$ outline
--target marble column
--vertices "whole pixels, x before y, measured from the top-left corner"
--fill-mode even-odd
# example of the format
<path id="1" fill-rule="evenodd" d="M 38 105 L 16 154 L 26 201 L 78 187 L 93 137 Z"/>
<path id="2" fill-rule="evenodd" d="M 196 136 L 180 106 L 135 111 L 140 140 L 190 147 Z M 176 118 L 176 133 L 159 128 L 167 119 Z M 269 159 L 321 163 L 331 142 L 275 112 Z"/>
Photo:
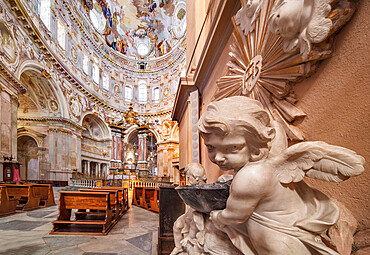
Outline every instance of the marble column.
<path id="1" fill-rule="evenodd" d="M 96 163 L 96 176 L 97 178 L 101 178 L 101 163 L 97 162 L 99 163 Z"/>
<path id="2" fill-rule="evenodd" d="M 10 133 L 11 139 L 11 149 L 10 147 L 11 154 L 17 161 L 17 121 L 18 103 L 18 97 L 14 95 L 12 95 L 11 98 L 11 111 L 10 115 L 11 121 L 11 135 Z"/>
<path id="3" fill-rule="evenodd" d="M 138 161 L 141 162 L 145 161 L 146 163 L 147 153 L 147 148 L 146 137 L 147 135 L 145 131 L 143 132 L 138 134 L 138 142 L 139 146 L 138 151 Z"/>
<path id="4" fill-rule="evenodd" d="M 87 170 L 86 177 L 90 177 L 90 173 L 91 169 L 90 171 L 91 167 L 91 164 L 90 166 L 91 162 L 87 160 L 86 159 L 87 165 Z"/>
<path id="5" fill-rule="evenodd" d="M 164 156 L 163 152 L 164 150 L 164 146 L 162 144 L 158 144 L 157 151 L 157 176 L 159 177 L 163 177 L 164 175 L 164 164 L 163 160 Z"/>
<path id="6" fill-rule="evenodd" d="M 81 172 L 83 175 L 86 171 L 86 167 L 85 163 L 86 161 L 85 160 L 81 160 Z"/>

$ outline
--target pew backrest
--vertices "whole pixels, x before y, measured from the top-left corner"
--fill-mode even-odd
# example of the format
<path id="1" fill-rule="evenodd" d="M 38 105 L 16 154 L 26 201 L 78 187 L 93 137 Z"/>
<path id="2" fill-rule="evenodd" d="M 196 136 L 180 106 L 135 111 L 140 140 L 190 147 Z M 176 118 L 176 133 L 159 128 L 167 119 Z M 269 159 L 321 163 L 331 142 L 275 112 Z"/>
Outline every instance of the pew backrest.
<path id="1" fill-rule="evenodd" d="M 62 206 L 66 209 L 81 209 L 104 210 L 111 210 L 110 197 L 110 192 L 101 192 L 97 193 L 93 192 L 87 192 L 65 191 L 60 191 L 60 206 Z"/>

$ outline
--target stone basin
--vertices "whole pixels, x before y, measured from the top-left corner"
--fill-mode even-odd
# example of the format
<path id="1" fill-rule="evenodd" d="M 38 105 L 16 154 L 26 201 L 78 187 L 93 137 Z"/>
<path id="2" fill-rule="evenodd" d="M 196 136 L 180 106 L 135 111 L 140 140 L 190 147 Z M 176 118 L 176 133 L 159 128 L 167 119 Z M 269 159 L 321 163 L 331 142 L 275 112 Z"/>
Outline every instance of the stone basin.
<path id="1" fill-rule="evenodd" d="M 212 184 L 207 184 L 187 186 L 181 186 L 176 188 L 179 195 L 185 203 L 197 211 L 205 213 L 209 213 L 214 210 L 221 210 L 225 208 L 227 199 L 229 195 L 229 189 L 231 184 L 231 180 L 227 182 L 216 182 Z"/>

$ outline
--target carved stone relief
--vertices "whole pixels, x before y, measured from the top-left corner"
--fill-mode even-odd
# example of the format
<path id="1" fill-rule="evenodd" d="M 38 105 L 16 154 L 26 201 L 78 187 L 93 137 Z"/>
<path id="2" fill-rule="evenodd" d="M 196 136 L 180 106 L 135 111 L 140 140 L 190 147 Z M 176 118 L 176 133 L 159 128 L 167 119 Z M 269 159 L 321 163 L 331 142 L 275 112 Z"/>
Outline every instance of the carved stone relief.
<path id="1" fill-rule="evenodd" d="M 71 113 L 74 117 L 79 118 L 81 117 L 81 105 L 77 98 L 73 96 L 69 99 L 69 108 Z"/>
<path id="2" fill-rule="evenodd" d="M 0 59 L 3 64 L 7 63 L 6 66 L 9 70 L 14 71 L 19 63 L 19 51 L 17 33 L 17 29 L 16 22 L 13 17 L 9 14 L 9 10 L 4 6 L 0 5 L 0 10 L 1 8 L 0 15 Z"/>
<path id="3" fill-rule="evenodd" d="M 230 51 L 231 60 L 228 64 L 228 73 L 217 81 L 218 89 L 215 96 L 215 100 L 237 95 L 243 95 L 260 101 L 268 111 L 271 116 L 282 124 L 290 140 L 303 140 L 304 136 L 300 130 L 290 123 L 306 115 L 303 111 L 294 106 L 296 100 L 291 86 L 312 74 L 320 60 L 328 58 L 331 54 L 332 35 L 352 17 L 354 9 L 348 0 L 335 1 L 325 0 L 294 1 L 290 0 L 242 0 L 242 7 L 232 20 L 235 30 L 233 34 L 234 40 Z"/>
<path id="4" fill-rule="evenodd" d="M 7 24 L 6 24 L 4 20 L 0 21 L 0 33 L 1 37 L 0 44 L 0 54 L 5 57 L 5 58 L 8 62 L 13 63 L 16 59 L 17 55 L 14 38 Z"/>

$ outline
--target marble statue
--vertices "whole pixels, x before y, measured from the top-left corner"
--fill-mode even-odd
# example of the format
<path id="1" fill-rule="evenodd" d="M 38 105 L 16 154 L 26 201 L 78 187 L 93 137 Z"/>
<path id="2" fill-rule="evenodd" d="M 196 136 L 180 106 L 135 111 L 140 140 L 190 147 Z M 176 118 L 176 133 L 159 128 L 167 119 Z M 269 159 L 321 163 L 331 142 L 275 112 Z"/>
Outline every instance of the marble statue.
<path id="1" fill-rule="evenodd" d="M 285 52 L 290 52 L 300 48 L 300 51 L 305 58 L 311 50 L 311 43 L 319 43 L 327 39 L 334 23 L 327 17 L 331 10 L 331 4 L 334 0 L 311 0 L 307 1 L 303 0 L 277 0 L 274 4 L 270 18 L 270 22 L 272 27 L 272 31 L 284 38 L 284 48 Z"/>
<path id="2" fill-rule="evenodd" d="M 286 133 L 281 130 L 280 124 L 273 120 L 258 101 L 245 97 L 238 96 L 211 103 L 199 121 L 199 129 L 208 150 L 208 155 L 211 161 L 216 164 L 223 170 L 235 170 L 225 210 L 212 210 L 209 217 L 214 228 L 225 233 L 234 246 L 243 254 L 339 254 L 334 247 L 330 247 L 323 240 L 322 235 L 335 225 L 339 218 L 339 207 L 325 195 L 302 181 L 305 176 L 321 180 L 333 182 L 340 182 L 363 172 L 364 159 L 351 150 L 342 147 L 330 145 L 323 142 L 303 142 L 287 147 Z M 229 254 L 227 246 L 224 252 L 207 252 L 203 254 Z M 210 234 L 212 228 L 208 226 L 204 235 Z"/>
<path id="3" fill-rule="evenodd" d="M 334 29 L 332 20 L 329 17 L 332 10 L 332 4 L 338 2 L 333 0 L 275 0 L 268 18 L 270 29 L 272 32 L 282 37 L 284 41 L 283 46 L 285 52 L 292 52 L 299 49 L 305 59 L 310 52 L 313 44 L 322 42 L 330 36 Z M 261 11 L 262 5 L 270 5 L 270 0 L 242 0 L 242 7 L 235 16 L 236 23 L 243 31 L 246 35 L 255 29 L 255 23 Z"/>
<path id="4" fill-rule="evenodd" d="M 173 228 L 175 247 L 171 253 L 171 255 L 182 254 L 190 254 L 194 255 L 209 254 L 238 255 L 242 253 L 235 247 L 224 232 L 217 229 L 209 218 L 203 213 L 197 211 L 190 207 L 188 207 L 185 213 L 178 218 L 175 222 Z M 185 168 L 186 177 L 188 185 L 196 185 L 205 184 L 207 180 L 205 170 L 201 164 L 197 163 L 190 163 Z M 232 179 L 232 176 L 228 175 L 223 175 L 217 180 L 221 182 L 226 182 Z"/>
<path id="5" fill-rule="evenodd" d="M 200 240 L 205 238 L 200 236 L 199 232 L 204 234 L 204 218 L 202 213 L 196 212 L 193 208 L 188 208 L 185 213 L 178 218 L 175 222 L 173 228 L 175 247 L 171 254 L 172 255 L 180 254 L 186 250 L 190 254 L 198 254 L 200 251 L 199 247 L 199 243 L 204 243 Z M 201 164 L 197 163 L 189 163 L 185 168 L 186 177 L 188 185 L 206 184 L 206 175 L 205 170 Z"/>

